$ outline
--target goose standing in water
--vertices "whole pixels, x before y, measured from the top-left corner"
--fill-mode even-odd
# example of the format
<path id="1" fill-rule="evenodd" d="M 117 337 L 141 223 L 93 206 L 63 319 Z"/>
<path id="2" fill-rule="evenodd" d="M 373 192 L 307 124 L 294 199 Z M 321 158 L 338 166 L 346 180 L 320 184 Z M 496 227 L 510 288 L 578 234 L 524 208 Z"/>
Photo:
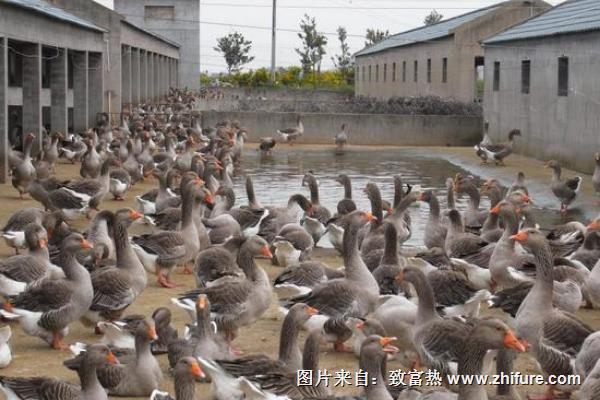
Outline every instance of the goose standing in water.
<path id="1" fill-rule="evenodd" d="M 277 130 L 278 135 L 279 134 L 283 141 L 289 143 L 291 146 L 297 140 L 304 134 L 304 127 L 300 115 L 298 115 L 296 121 L 296 126 L 288 128 Z"/>
<path id="2" fill-rule="evenodd" d="M 260 139 L 259 149 L 261 153 L 262 156 L 268 156 L 272 155 L 272 151 L 276 144 L 276 140 L 271 137 L 264 137 Z"/>
<path id="3" fill-rule="evenodd" d="M 334 142 L 336 146 L 336 153 L 340 154 L 343 153 L 344 149 L 347 144 L 348 140 L 348 135 L 346 131 L 346 125 L 347 124 L 343 123 L 340 128 L 340 132 L 336 134 L 334 138 Z"/>

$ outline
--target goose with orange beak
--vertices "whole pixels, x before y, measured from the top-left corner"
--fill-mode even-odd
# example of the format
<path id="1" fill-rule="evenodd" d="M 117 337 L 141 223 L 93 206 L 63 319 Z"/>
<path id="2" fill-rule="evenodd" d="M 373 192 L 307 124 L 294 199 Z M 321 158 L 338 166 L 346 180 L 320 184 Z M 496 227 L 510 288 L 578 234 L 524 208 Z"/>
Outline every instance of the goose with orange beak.
<path id="1" fill-rule="evenodd" d="M 89 249 L 93 246 L 79 234 L 72 234 L 62 241 L 59 263 L 65 274 L 65 279 L 43 280 L 39 284 L 30 286 L 24 291 L 3 304 L 3 308 L 0 313 L 9 319 L 17 319 L 26 333 L 30 335 L 39 337 L 50 343 L 53 348 L 58 349 L 68 348 L 62 338 L 67 334 L 69 325 L 83 316 L 91 306 L 93 298 L 93 289 L 89 273 L 77 260 L 76 252 L 81 249 Z"/>
<path id="2" fill-rule="evenodd" d="M 305 303 L 320 310 L 320 314 L 307 322 L 307 330 L 322 329 L 325 322 L 331 318 L 344 318 L 348 316 L 363 317 L 374 310 L 379 294 L 379 287 L 375 279 L 368 269 L 361 257 L 358 249 L 357 236 L 358 230 L 374 218 L 371 214 L 360 211 L 350 213 L 349 225 L 344 231 L 344 258 L 346 277 L 328 281 L 314 287 L 309 293 L 290 299 L 286 306 L 287 308 L 296 303 Z"/>
<path id="3" fill-rule="evenodd" d="M 25 236 L 25 241 L 28 251 L 28 255 L 15 255 L 3 260 L 0 264 L 0 293 L 4 296 L 14 296 L 26 290 L 27 285 L 43 278 L 53 275 L 64 275 L 60 268 L 50 263 L 47 246 L 47 234 L 43 227 L 36 223 L 30 223 L 24 228 Z"/>
<path id="4" fill-rule="evenodd" d="M 0 376 L 0 389 L 8 399 L 26 399 L 30 398 L 50 400 L 79 400 L 83 399 L 108 400 L 107 394 L 98 381 L 97 370 L 108 364 L 118 364 L 116 357 L 105 345 L 96 344 L 89 347 L 86 352 L 72 360 L 65 361 L 64 365 L 75 365 L 81 382 L 81 386 L 51 377 L 16 377 Z"/>
<path id="5" fill-rule="evenodd" d="M 196 360 L 192 357 L 184 357 L 178 361 L 173 371 L 175 394 L 174 399 L 169 393 L 156 390 L 150 395 L 150 400 L 196 400 L 195 385 L 196 379 L 202 379 L 206 377 Z"/>
<path id="6" fill-rule="evenodd" d="M 527 341 L 531 346 L 532 352 L 544 374 L 565 375 L 573 374 L 574 356 L 581 347 L 584 341 L 593 331 L 592 329 L 572 314 L 561 311 L 552 305 L 552 295 L 554 283 L 552 272 L 554 267 L 551 249 L 547 239 L 543 233 L 535 229 L 526 229 L 519 232 L 511 237 L 520 243 L 532 253 L 536 261 L 536 279 L 533 287 L 525 299 L 516 316 L 516 331 L 519 337 Z M 562 385 L 549 386 L 549 388 L 543 399 L 553 399 L 555 389 L 567 392 L 573 391 L 577 387 Z"/>
<path id="7" fill-rule="evenodd" d="M 200 294 L 205 294 L 212 305 L 213 313 L 211 317 L 217 324 L 217 331 L 226 339 L 229 344 L 236 338 L 239 327 L 252 324 L 266 312 L 271 302 L 272 289 L 270 280 L 263 268 L 257 265 L 255 258 L 262 255 L 272 257 L 268 244 L 262 237 L 254 236 L 244 240 L 239 251 L 237 260 L 240 268 L 245 272 L 244 276 L 231 276 L 220 279 L 207 286 L 189 291 L 171 301 L 177 305 L 187 309 L 190 302 L 195 302 Z"/>

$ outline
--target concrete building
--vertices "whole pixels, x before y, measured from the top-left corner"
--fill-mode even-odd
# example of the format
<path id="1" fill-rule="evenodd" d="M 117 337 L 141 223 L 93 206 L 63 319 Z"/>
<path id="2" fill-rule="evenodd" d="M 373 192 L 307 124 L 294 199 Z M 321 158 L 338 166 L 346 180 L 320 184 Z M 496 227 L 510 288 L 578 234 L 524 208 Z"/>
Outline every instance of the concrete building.
<path id="1" fill-rule="evenodd" d="M 505 141 L 508 131 L 516 127 L 524 133 L 518 140 L 517 151 L 542 159 L 554 158 L 575 169 L 592 172 L 595 164 L 593 158 L 594 153 L 600 150 L 600 49 L 600 10 L 597 0 L 570 0 L 534 18 L 485 40 L 486 80 L 484 102 L 484 115 L 489 124 L 489 133 L 494 141 Z"/>
<path id="2" fill-rule="evenodd" d="M 178 86 L 179 47 L 176 43 L 140 28 L 125 19 L 119 14 L 90 0 L 5 0 L 0 2 L 0 123 L 0 181 L 5 181 L 7 174 L 7 149 L 20 146 L 23 131 L 36 133 L 40 144 L 42 127 L 61 132 L 82 131 L 96 123 L 98 113 L 107 112 L 117 117 L 123 105 L 159 99 L 168 93 L 168 88 Z"/>
<path id="3" fill-rule="evenodd" d="M 120 13 L 129 21 L 149 31 L 154 32 L 180 45 L 180 86 L 198 90 L 200 83 L 200 4 L 200 0 L 114 0 L 115 11 Z"/>
<path id="4" fill-rule="evenodd" d="M 542 12 L 551 6 L 540 0 L 511 0 L 442 21 L 438 23 L 393 35 L 382 41 L 355 54 L 356 63 L 355 94 L 383 99 L 397 96 L 416 96 L 433 95 L 470 102 L 479 99 L 481 95 L 477 89 L 477 80 L 481 77 L 484 64 L 484 53 L 480 41 L 506 28 Z"/>

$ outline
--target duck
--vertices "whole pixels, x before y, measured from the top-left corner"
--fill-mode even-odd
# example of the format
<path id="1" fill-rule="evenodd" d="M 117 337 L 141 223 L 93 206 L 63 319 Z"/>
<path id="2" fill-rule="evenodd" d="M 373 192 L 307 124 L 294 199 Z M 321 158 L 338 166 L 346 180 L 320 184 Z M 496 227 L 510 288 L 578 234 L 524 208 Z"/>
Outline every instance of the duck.
<path id="1" fill-rule="evenodd" d="M 81 386 L 77 386 L 62 380 L 52 377 L 14 377 L 0 376 L 0 389 L 8 399 L 22 399 L 37 398 L 49 400 L 80 400 L 85 399 L 108 400 L 107 394 L 98 381 L 97 370 L 107 364 L 114 365 L 118 364 L 117 358 L 105 345 L 95 344 L 89 348 L 77 363 L 77 371 Z M 69 360 L 64 363 L 69 365 Z"/>
<path id="2" fill-rule="evenodd" d="M 26 290 L 27 286 L 33 284 L 42 279 L 51 277 L 56 278 L 64 277 L 64 274 L 60 268 L 50 263 L 47 245 L 48 240 L 46 230 L 38 224 L 34 223 L 30 223 L 25 228 L 25 234 L 28 251 L 28 255 L 15 255 L 0 262 L 0 293 L 4 296 L 15 296 Z"/>
<path id="3" fill-rule="evenodd" d="M 237 328 L 252 324 L 266 312 L 270 304 L 272 291 L 269 278 L 264 270 L 256 264 L 254 258 L 260 255 L 265 257 L 272 258 L 268 243 L 258 235 L 245 239 L 239 251 L 237 262 L 245 276 L 224 277 L 214 282 L 209 286 L 194 289 L 183 294 L 176 299 L 178 304 L 196 300 L 199 294 L 206 294 L 211 303 L 214 310 L 214 319 L 217 324 L 218 330 L 230 344 L 237 334 Z"/>
<path id="4" fill-rule="evenodd" d="M 487 164 L 487 160 L 492 160 L 497 165 L 504 165 L 504 159 L 508 157 L 514 151 L 515 143 L 515 136 L 521 136 L 521 131 L 517 129 L 514 129 L 509 132 L 508 137 L 508 142 L 506 143 L 495 144 L 489 143 L 481 143 L 475 146 L 478 153 L 483 152 L 484 155 L 482 156 L 483 164 Z"/>
<path id="5" fill-rule="evenodd" d="M 147 280 L 145 271 L 142 264 L 136 257 L 128 238 L 128 226 L 134 221 L 140 218 L 141 214 L 131 209 L 120 209 L 111 216 L 109 226 L 115 244 L 116 262 L 115 266 L 99 268 L 91 272 L 91 278 L 94 297 L 89 311 L 84 319 L 96 323 L 102 318 L 106 320 L 115 320 L 119 318 L 128 306 L 130 306 L 146 287 Z"/>
<path id="6" fill-rule="evenodd" d="M 372 215 L 358 211 L 351 213 L 352 219 L 344 234 L 344 252 L 345 278 L 333 279 L 317 286 L 306 295 L 294 297 L 286 303 L 286 308 L 296 303 L 301 302 L 320 310 L 319 318 L 314 318 L 310 322 L 309 331 L 316 329 L 322 329 L 323 324 L 330 318 L 352 316 L 362 318 L 375 309 L 379 292 L 379 286 L 362 259 L 358 250 L 357 233 L 362 226 L 373 219 Z"/>
<path id="7" fill-rule="evenodd" d="M 63 339 L 68 330 L 68 325 L 82 317 L 92 304 L 93 296 L 93 289 L 90 276 L 87 270 L 77 261 L 75 252 L 81 249 L 88 249 L 92 247 L 88 241 L 79 234 L 74 233 L 65 239 L 61 247 L 60 265 L 65 274 L 65 279 L 44 279 L 29 287 L 17 296 L 12 297 L 3 304 L 3 308 L 0 312 L 8 319 L 17 319 L 26 333 L 30 335 L 39 337 L 51 344 L 54 349 L 66 349 Z"/>
<path id="8" fill-rule="evenodd" d="M 19 193 L 19 197 L 22 201 L 24 193 L 27 193 L 30 182 L 36 178 L 36 171 L 32 160 L 31 153 L 35 136 L 32 132 L 25 137 L 23 152 L 23 158 L 18 160 L 12 169 L 12 185 Z"/>
<path id="9" fill-rule="evenodd" d="M 12 360 L 12 354 L 10 344 L 9 342 L 12 336 L 12 332 L 10 327 L 11 326 L 7 325 L 0 328 L 0 368 L 5 368 L 11 364 Z"/>
<path id="10" fill-rule="evenodd" d="M 171 396 L 168 392 L 163 392 L 156 389 L 150 394 L 150 400 L 196 400 L 195 385 L 195 380 L 199 378 L 205 378 L 206 376 L 200 367 L 196 359 L 192 357 L 184 357 L 178 361 L 173 371 L 175 393 L 175 397 Z"/>
<path id="11" fill-rule="evenodd" d="M 273 149 L 276 145 L 276 142 L 274 138 L 270 137 L 263 137 L 260 139 L 259 150 L 261 152 L 261 156 L 271 156 L 272 154 Z"/>
<path id="12" fill-rule="evenodd" d="M 442 224 L 441 218 L 439 201 L 435 193 L 431 190 L 428 190 L 420 193 L 418 200 L 427 203 L 429 206 L 429 214 L 425 228 L 423 241 L 426 247 L 430 249 L 433 248 L 444 248 L 445 241 L 448 230 L 446 226 Z"/>
<path id="13" fill-rule="evenodd" d="M 553 283 L 553 277 L 551 273 L 553 268 L 552 255 L 549 244 L 543 233 L 536 229 L 528 228 L 517 233 L 513 238 L 527 248 L 534 255 L 536 262 L 536 281 L 518 311 L 515 322 L 517 335 L 531 345 L 531 351 L 544 374 L 568 375 L 573 374 L 574 356 L 580 349 L 585 339 L 594 331 L 574 315 L 554 308 L 552 304 Z M 553 398 L 556 386 L 549 386 L 546 394 L 549 399 Z M 575 388 L 568 386 L 557 386 L 563 391 L 570 392 Z"/>
<path id="14" fill-rule="evenodd" d="M 348 135 L 346 131 L 346 125 L 347 124 L 343 123 L 340 128 L 340 132 L 337 133 L 334 138 L 334 142 L 336 146 L 336 151 L 338 152 L 342 152 L 345 146 L 347 145 L 348 141 Z"/>
<path id="15" fill-rule="evenodd" d="M 545 164 L 545 168 L 552 169 L 553 175 L 551 185 L 551 189 L 553 193 L 560 201 L 560 213 L 566 213 L 569 205 L 575 200 L 580 189 L 583 180 L 579 175 L 566 180 L 562 180 L 561 173 L 561 166 L 556 160 L 550 160 Z"/>
<path id="16" fill-rule="evenodd" d="M 278 129 L 277 134 L 281 137 L 283 141 L 289 143 L 291 146 L 297 140 L 304 134 L 304 127 L 300 115 L 298 115 L 296 119 L 296 126 L 288 128 Z"/>
<path id="17" fill-rule="evenodd" d="M 352 188 L 351 181 L 348 175 L 344 174 L 341 174 L 336 177 L 335 181 L 343 186 L 344 190 L 344 195 L 343 199 L 338 202 L 337 207 L 337 211 L 338 215 L 345 215 L 357 209 L 355 202 L 352 199 Z"/>

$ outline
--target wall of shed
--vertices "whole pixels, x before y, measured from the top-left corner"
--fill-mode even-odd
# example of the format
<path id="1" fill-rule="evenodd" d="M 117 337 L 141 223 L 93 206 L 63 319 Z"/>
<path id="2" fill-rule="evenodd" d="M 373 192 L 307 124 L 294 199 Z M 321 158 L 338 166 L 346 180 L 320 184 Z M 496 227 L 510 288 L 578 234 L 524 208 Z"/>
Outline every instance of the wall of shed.
<path id="1" fill-rule="evenodd" d="M 484 102 L 484 115 L 489 124 L 489 135 L 496 141 L 504 141 L 508 132 L 516 127 L 522 131 L 523 137 L 518 139 L 517 152 L 545 160 L 553 158 L 572 168 L 587 172 L 593 171 L 594 165 L 593 156 L 600 148 L 600 53 L 597 45 L 600 40 L 600 32 L 592 32 L 486 46 L 486 80 Z M 569 56 L 569 92 L 567 97 L 558 96 L 558 57 Z M 530 94 L 521 94 L 521 60 L 531 60 L 531 85 Z M 500 84 L 499 91 L 493 91 L 492 81 L 494 61 L 501 62 Z"/>

